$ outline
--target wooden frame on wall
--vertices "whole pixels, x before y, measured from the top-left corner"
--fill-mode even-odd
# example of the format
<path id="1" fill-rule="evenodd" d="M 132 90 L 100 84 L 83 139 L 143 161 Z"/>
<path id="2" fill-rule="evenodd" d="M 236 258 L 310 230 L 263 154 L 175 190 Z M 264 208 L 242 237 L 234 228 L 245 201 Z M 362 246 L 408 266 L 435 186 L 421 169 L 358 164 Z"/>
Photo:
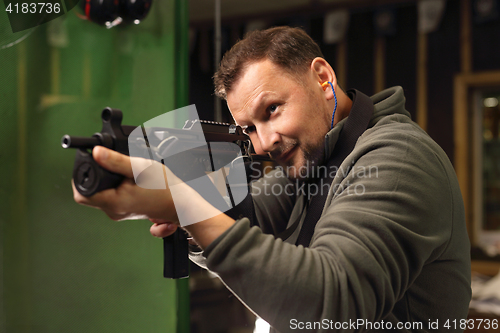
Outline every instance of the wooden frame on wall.
<path id="1" fill-rule="evenodd" d="M 475 196 L 474 183 L 475 174 L 477 172 L 474 161 L 474 153 L 472 149 L 474 116 L 473 109 L 472 92 L 480 88 L 489 88 L 500 87 L 500 71 L 490 71 L 486 72 L 457 74 L 454 80 L 454 165 L 464 200 L 467 228 L 472 245 L 477 246 L 477 237 L 475 223 L 477 205 L 474 205 Z M 479 262 L 473 260 L 473 269 L 486 274 L 497 272 L 500 267 L 500 262 Z"/>

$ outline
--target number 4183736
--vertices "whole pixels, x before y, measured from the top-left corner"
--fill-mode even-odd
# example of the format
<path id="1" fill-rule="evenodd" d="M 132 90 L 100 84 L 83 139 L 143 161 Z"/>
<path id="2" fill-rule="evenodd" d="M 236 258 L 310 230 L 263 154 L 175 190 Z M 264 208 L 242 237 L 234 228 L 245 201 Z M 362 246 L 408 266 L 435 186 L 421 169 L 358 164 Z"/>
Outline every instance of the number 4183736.
<path id="1" fill-rule="evenodd" d="M 28 14 L 28 13 L 33 14 L 37 13 L 40 14 L 45 13 L 49 14 L 54 13 L 60 13 L 61 9 L 61 3 L 48 3 L 40 2 L 38 3 L 14 3 L 16 4 L 9 3 L 5 10 L 9 13 L 13 13 L 17 14 L 21 13 Z"/>

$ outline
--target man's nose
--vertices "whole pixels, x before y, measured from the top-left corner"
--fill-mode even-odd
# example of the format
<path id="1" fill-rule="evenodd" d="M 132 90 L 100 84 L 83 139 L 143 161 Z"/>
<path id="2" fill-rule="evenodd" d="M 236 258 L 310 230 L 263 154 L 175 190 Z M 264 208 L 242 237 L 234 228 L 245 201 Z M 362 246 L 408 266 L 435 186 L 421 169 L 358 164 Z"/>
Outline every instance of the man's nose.
<path id="1" fill-rule="evenodd" d="M 281 141 L 281 135 L 277 132 L 270 128 L 266 126 L 261 127 L 263 128 L 257 130 L 258 135 L 259 137 L 260 147 L 263 151 L 268 152 L 270 152 L 276 149 L 280 145 Z"/>

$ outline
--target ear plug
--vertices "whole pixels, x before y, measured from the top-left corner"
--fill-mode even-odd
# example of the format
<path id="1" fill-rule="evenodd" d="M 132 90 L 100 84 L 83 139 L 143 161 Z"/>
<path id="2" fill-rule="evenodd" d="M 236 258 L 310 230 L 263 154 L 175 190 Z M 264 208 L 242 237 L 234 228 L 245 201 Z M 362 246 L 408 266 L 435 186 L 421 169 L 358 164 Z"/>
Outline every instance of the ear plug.
<path id="1" fill-rule="evenodd" d="M 334 97 L 335 102 L 335 106 L 333 112 L 331 122 L 331 128 L 333 128 L 334 122 L 334 118 L 337 107 L 337 100 L 336 96 L 335 91 L 331 82 L 329 81 L 327 81 L 321 84 L 321 86 L 325 92 L 329 85 L 331 86 Z"/>

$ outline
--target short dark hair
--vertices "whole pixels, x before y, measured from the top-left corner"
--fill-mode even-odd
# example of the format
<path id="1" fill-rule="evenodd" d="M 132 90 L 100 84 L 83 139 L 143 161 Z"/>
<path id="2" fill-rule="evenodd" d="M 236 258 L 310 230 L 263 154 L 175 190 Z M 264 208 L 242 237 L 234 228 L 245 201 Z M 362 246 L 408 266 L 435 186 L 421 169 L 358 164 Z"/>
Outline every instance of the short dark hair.
<path id="1" fill-rule="evenodd" d="M 219 70 L 214 74 L 215 93 L 219 98 L 227 99 L 227 94 L 231 89 L 233 85 L 240 77 L 245 67 L 250 64 L 261 60 L 268 59 L 280 66 L 288 72 L 293 75 L 304 72 L 316 57 L 323 57 L 321 50 L 314 40 L 302 29 L 285 26 L 280 26 L 258 31 L 254 31 L 249 33 L 241 40 L 236 43 L 224 56 L 221 62 Z"/>

